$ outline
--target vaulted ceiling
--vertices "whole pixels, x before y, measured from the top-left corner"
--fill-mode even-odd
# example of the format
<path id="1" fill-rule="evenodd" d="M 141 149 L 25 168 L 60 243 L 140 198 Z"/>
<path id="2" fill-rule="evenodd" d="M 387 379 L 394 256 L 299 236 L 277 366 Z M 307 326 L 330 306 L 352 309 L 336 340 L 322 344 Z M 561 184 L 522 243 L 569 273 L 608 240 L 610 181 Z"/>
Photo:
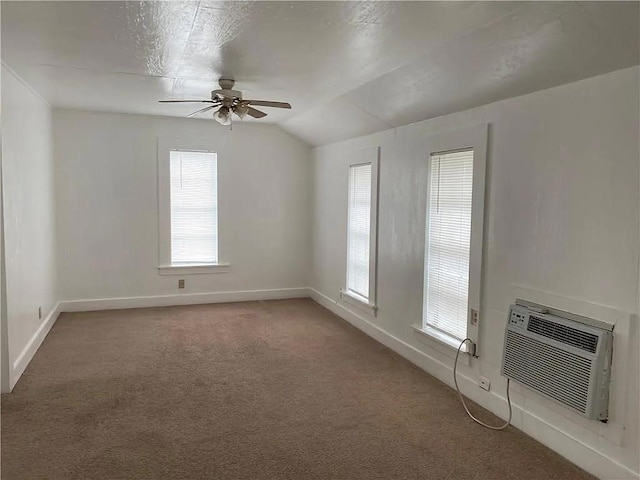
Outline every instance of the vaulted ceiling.
<path id="1" fill-rule="evenodd" d="M 269 115 L 258 122 L 274 122 L 312 144 L 322 144 L 398 126 L 600 74 L 640 63 L 639 2 L 212 2 L 204 1 L 137 2 L 91 1 L 2 2 L 2 60 L 55 107 L 174 116 L 183 116 L 196 109 L 191 105 L 162 105 L 156 101 L 169 98 L 208 98 L 220 77 L 234 78 L 245 97 L 291 102 L 293 110 L 265 109 Z"/>

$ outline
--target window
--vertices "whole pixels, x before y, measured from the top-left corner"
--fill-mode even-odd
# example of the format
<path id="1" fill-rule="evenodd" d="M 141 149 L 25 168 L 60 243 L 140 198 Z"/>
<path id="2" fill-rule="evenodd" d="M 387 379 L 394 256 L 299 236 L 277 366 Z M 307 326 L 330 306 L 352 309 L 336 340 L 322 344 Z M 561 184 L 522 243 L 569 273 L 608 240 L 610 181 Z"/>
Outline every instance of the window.
<path id="1" fill-rule="evenodd" d="M 434 135 L 425 139 L 429 154 L 425 169 L 427 174 L 424 258 L 423 308 L 421 325 L 414 325 L 415 329 L 428 338 L 428 342 L 434 340 L 449 347 L 458 348 L 462 339 L 469 338 L 476 343 L 478 335 L 478 320 L 480 308 L 485 170 L 486 158 L 487 124 L 458 131 Z M 466 353 L 468 343 L 460 349 Z"/>
<path id="2" fill-rule="evenodd" d="M 464 150 L 455 152 L 432 154 L 430 158 L 427 214 L 423 316 L 424 325 L 441 331 L 460 341 L 467 337 L 467 325 L 470 249 L 474 150 Z"/>
<path id="3" fill-rule="evenodd" d="M 348 292 L 355 294 L 368 301 L 369 297 L 371 221 L 372 165 L 368 164 L 351 166 L 349 172 L 348 234 L 347 285 Z"/>
<path id="4" fill-rule="evenodd" d="M 226 272 L 230 264 L 221 262 L 219 225 L 218 180 L 219 156 L 208 140 L 168 139 L 160 138 L 158 144 L 159 254 L 158 271 L 162 275 L 204 274 Z"/>
<path id="5" fill-rule="evenodd" d="M 172 150 L 170 154 L 170 198 L 171 220 L 171 264 L 216 264 L 218 259 L 217 159 L 216 153 Z"/>
<path id="6" fill-rule="evenodd" d="M 342 299 L 359 307 L 365 306 L 371 314 L 375 314 L 375 301 L 377 221 L 378 160 L 379 154 L 379 147 L 360 150 L 353 155 L 358 162 L 349 166 L 348 177 L 348 200 L 346 279 L 346 287 L 342 292 Z"/>

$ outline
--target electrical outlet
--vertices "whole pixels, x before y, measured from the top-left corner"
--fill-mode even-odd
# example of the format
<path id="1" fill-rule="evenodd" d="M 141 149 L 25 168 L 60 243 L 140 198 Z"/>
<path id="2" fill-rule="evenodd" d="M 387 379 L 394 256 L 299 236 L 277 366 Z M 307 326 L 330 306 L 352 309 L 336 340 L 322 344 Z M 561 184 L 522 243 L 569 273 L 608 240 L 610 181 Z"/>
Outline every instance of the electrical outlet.
<path id="1" fill-rule="evenodd" d="M 183 279 L 179 279 L 178 282 L 178 288 L 180 289 L 184 289 L 185 287 L 185 280 Z"/>
<path id="2" fill-rule="evenodd" d="M 41 319 L 42 317 L 42 308 L 40 305 L 38 308 L 38 318 Z"/>
<path id="3" fill-rule="evenodd" d="M 474 309 L 472 309 L 471 312 L 471 325 L 476 326 L 478 325 L 478 311 Z"/>
<path id="4" fill-rule="evenodd" d="M 479 386 L 483 389 L 487 391 L 491 390 L 490 389 L 490 381 L 488 378 L 484 377 L 480 377 Z"/>

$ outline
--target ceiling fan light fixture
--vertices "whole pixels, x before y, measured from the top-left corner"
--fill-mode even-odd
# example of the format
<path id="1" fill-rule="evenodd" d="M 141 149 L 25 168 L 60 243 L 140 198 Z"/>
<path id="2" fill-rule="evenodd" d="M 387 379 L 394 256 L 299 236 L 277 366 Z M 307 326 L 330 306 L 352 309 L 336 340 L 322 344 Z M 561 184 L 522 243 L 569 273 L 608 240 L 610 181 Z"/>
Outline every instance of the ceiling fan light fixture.
<path id="1" fill-rule="evenodd" d="M 249 111 L 249 107 L 245 105 L 239 105 L 234 108 L 234 112 L 242 119 L 244 119 Z"/>
<path id="2" fill-rule="evenodd" d="M 213 117 L 216 121 L 222 125 L 230 125 L 232 121 L 231 113 L 228 107 L 222 106 L 219 110 L 214 113 Z"/>

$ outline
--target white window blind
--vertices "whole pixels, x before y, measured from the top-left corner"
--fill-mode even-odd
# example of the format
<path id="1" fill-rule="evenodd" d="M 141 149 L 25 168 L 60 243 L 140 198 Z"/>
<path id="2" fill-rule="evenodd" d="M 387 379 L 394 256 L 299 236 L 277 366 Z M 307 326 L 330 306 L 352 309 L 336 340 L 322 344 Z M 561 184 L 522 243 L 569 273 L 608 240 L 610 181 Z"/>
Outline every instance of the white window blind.
<path id="1" fill-rule="evenodd" d="M 370 270 L 371 211 L 372 185 L 372 164 L 352 165 L 349 171 L 348 226 L 347 271 L 347 290 L 367 300 L 369 299 Z"/>
<path id="2" fill-rule="evenodd" d="M 430 173 L 425 252 L 425 269 L 423 326 L 437 329 L 460 340 L 467 336 L 469 270 L 472 206 L 473 172 L 474 150 L 467 150 L 430 155 Z"/>
<path id="3" fill-rule="evenodd" d="M 197 264 L 218 263 L 218 220 L 217 197 L 217 157 L 216 153 L 185 151 L 170 151 L 170 201 L 171 223 L 171 264 Z"/>

